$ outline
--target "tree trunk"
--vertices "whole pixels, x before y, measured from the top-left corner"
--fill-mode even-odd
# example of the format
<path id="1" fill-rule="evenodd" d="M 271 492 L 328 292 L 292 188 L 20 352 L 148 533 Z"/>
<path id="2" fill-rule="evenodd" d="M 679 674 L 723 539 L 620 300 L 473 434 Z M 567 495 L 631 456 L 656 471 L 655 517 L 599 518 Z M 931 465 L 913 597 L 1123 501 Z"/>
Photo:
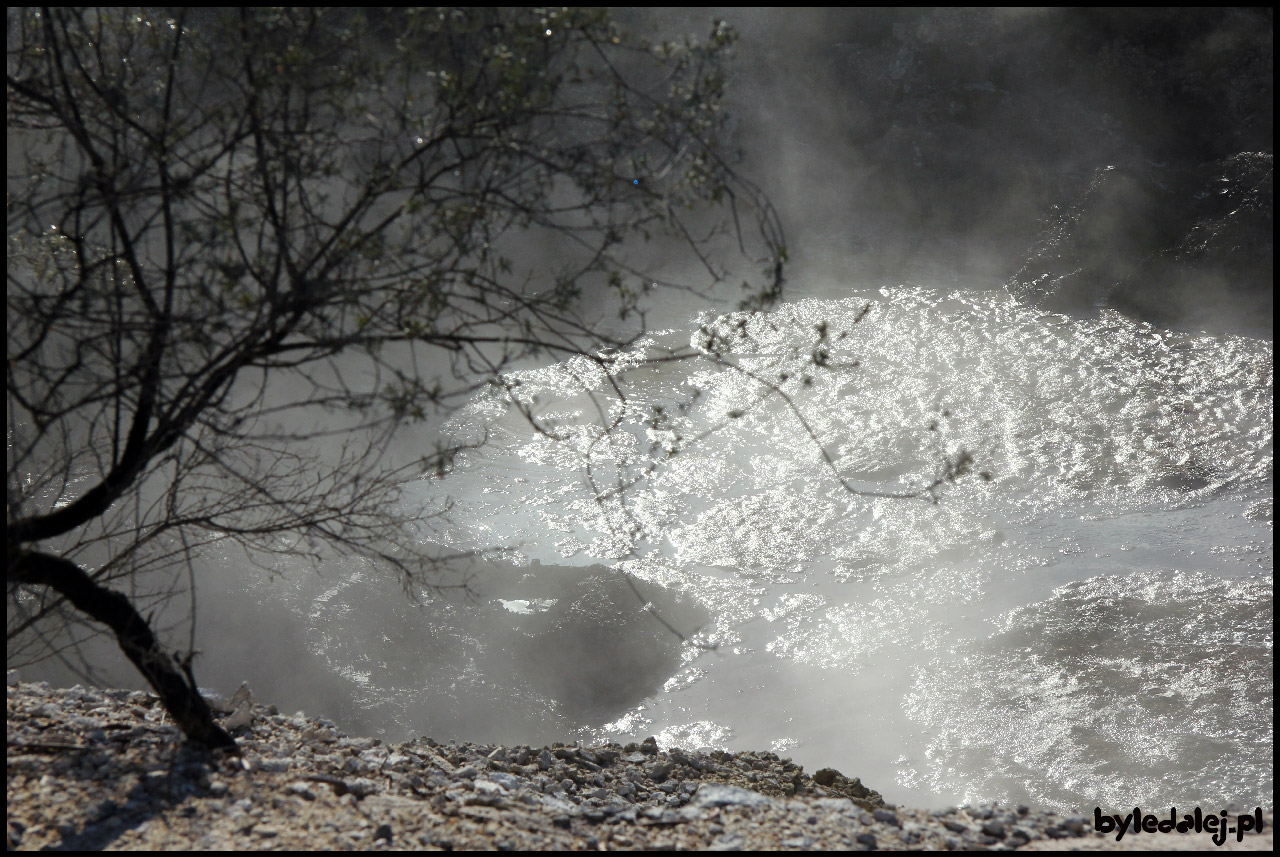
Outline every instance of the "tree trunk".
<path id="1" fill-rule="evenodd" d="M 114 633 L 122 650 L 147 680 L 188 740 L 203 747 L 239 753 L 239 748 L 227 732 L 215 722 L 211 710 L 200 695 L 190 674 L 185 675 L 156 639 L 147 622 L 124 595 L 99 585 L 79 565 L 60 557 L 11 547 L 7 579 L 12 583 L 48 586 L 63 596 L 75 607 L 92 618 L 107 625 Z"/>

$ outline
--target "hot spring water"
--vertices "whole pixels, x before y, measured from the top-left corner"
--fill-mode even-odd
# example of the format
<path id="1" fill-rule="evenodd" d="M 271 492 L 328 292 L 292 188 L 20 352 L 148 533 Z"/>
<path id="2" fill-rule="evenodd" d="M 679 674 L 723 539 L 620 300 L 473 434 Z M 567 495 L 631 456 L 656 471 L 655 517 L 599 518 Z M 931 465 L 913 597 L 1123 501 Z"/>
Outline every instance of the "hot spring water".
<path id="1" fill-rule="evenodd" d="M 735 364 L 778 383 L 796 409 L 763 388 L 745 374 L 697 360 L 640 365 L 639 357 L 690 342 L 690 332 L 660 334 L 613 362 L 629 401 L 619 406 L 600 367 L 582 359 L 519 375 L 516 392 L 554 438 L 535 432 L 498 393 L 477 398 L 452 423 L 458 438 L 489 432 L 484 448 L 463 455 L 450 477 L 422 482 L 416 494 L 430 505 L 452 497 L 451 524 L 433 529 L 431 539 L 455 548 L 505 551 L 512 581 L 579 565 L 609 565 L 651 592 L 679 592 L 705 611 L 677 629 L 692 636 L 660 688 L 584 731 L 585 738 L 631 740 L 653 733 L 665 745 L 771 749 L 810 767 L 832 765 L 881 789 L 890 800 L 928 805 L 995 799 L 1059 807 L 1269 804 L 1272 785 L 1272 345 L 1253 339 L 1172 334 L 1110 313 L 1086 322 L 1027 308 L 999 293 L 901 288 L 863 299 L 802 301 L 765 316 L 699 319 L 736 346 Z M 939 502 L 861 496 L 840 485 L 821 449 L 852 489 L 893 494 L 929 483 L 947 456 L 964 447 L 992 480 L 971 475 L 939 489 Z M 556 600 L 501 599 L 507 611 L 537 613 Z M 680 446 L 678 453 L 645 472 L 654 445 Z M 811 364 L 818 344 L 828 349 L 823 368 Z M 654 429 L 655 403 L 669 418 Z M 601 417 L 620 424 L 602 437 Z"/>
<path id="2" fill-rule="evenodd" d="M 830 766 L 862 779 L 892 801 L 931 807 L 993 799 L 1084 813 L 1102 807 L 1270 805 L 1272 786 L 1272 345 L 1268 341 L 1171 333 L 1109 314 L 1078 321 L 1022 306 L 1000 292 L 899 288 L 844 300 L 802 300 L 757 318 L 708 316 L 610 357 L 624 407 L 598 364 L 582 359 L 516 375 L 512 392 L 539 418 L 540 435 L 498 391 L 476 397 L 449 425 L 456 439 L 488 441 L 460 457 L 450 475 L 409 483 L 407 498 L 427 540 L 446 552 L 483 552 L 465 568 L 467 589 L 439 591 L 422 607 L 410 605 L 394 576 L 349 559 L 269 577 L 231 553 L 200 584 L 201 681 L 233 690 L 245 678 L 264 700 L 334 718 L 349 733 L 513 743 L 657 739 L 665 745 L 773 750 L 812 769 Z M 940 487 L 937 501 L 865 496 L 918 490 L 963 448 L 974 456 L 974 473 Z M 732 370 L 703 359 L 644 361 L 722 333 Z M 769 394 L 745 372 L 769 379 L 787 396 Z"/>

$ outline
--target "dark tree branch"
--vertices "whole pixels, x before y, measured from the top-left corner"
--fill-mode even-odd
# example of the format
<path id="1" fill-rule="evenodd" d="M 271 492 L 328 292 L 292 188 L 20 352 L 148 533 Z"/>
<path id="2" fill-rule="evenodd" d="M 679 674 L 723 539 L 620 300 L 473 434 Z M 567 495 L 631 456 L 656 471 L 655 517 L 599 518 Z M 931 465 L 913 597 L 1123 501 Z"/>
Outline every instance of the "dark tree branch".
<path id="1" fill-rule="evenodd" d="M 108 625 L 194 741 L 218 743 L 183 665 L 175 665 L 125 596 L 106 587 L 189 558 L 222 538 L 260 554 L 320 555 L 317 547 L 280 547 L 285 534 L 377 561 L 412 583 L 439 564 L 408 535 L 413 522 L 390 504 L 407 471 L 380 458 L 390 429 L 437 413 L 530 355 L 586 357 L 609 377 L 607 393 L 627 398 L 598 349 L 626 347 L 644 333 L 644 298 L 654 285 L 700 294 L 725 275 L 717 240 L 765 275 L 755 305 L 777 298 L 786 253 L 775 211 L 716 154 L 727 133 L 721 68 L 732 38 L 725 28 L 664 58 L 620 33 L 603 10 L 403 10 L 382 33 L 351 11 L 270 9 L 185 14 L 162 20 L 145 11 L 44 9 L 20 11 L 8 64 L 10 147 L 21 166 L 10 170 L 8 551 L 11 597 L 34 585 Z M 336 407 L 352 415 L 290 439 L 271 423 L 283 413 Z M 680 247 L 710 281 L 702 286 L 647 271 Z M 363 446 L 328 463 L 306 445 L 340 431 L 361 432 Z M 601 326 L 614 315 L 640 322 L 636 330 L 606 336 Z M 417 464 L 443 473 L 454 447 Z M 595 402 L 605 436 L 621 425 Z M 442 355 L 436 368 L 417 363 L 420 350 Z M 531 408 L 519 406 L 531 425 L 545 432 Z"/>
<path id="2" fill-rule="evenodd" d="M 8 578 L 9 582 L 48 587 L 61 595 L 79 610 L 110 628 L 124 653 L 148 681 L 185 735 L 192 741 L 210 748 L 239 752 L 234 740 L 215 722 L 211 711 L 188 674 L 184 674 L 156 639 L 145 619 L 140 615 L 126 596 L 95 583 L 87 573 L 73 562 L 50 554 L 10 548 Z"/>

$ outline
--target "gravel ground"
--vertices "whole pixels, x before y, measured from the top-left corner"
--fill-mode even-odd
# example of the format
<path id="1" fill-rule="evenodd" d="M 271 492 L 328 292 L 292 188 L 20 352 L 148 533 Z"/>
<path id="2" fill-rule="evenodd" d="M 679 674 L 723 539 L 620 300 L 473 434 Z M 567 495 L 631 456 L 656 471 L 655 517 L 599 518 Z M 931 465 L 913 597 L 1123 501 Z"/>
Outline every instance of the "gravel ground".
<path id="1" fill-rule="evenodd" d="M 291 717 L 239 695 L 216 703 L 242 749 L 242 757 L 215 758 L 187 749 L 154 697 L 146 692 L 25 685 L 10 673 L 7 700 L 7 823 L 9 849 L 384 850 L 486 849 L 553 850 L 815 850 L 941 850 L 1203 848 L 1198 836 L 1127 837 L 1120 844 L 1093 832 L 1091 819 L 1064 817 L 1023 807 L 981 806 L 932 812 L 887 806 L 878 793 L 830 768 L 808 773 L 774 753 L 660 751 L 652 739 L 632 745 L 519 747 L 417 740 L 397 745 L 341 735 L 333 723 L 299 714 Z M 1229 847 L 1270 846 L 1270 830 Z"/>

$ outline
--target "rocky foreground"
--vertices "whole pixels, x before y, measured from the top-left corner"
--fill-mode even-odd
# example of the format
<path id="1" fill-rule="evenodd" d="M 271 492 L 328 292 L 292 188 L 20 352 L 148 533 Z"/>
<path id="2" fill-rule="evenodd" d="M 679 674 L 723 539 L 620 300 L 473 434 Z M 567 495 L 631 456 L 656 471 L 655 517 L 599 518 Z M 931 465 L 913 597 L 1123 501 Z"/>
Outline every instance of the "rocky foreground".
<path id="1" fill-rule="evenodd" d="M 810 774 L 774 753 L 660 751 L 653 739 L 630 745 L 523 747 L 437 742 L 426 738 L 396 745 L 341 735 L 330 720 L 284 715 L 243 695 L 215 701 L 242 749 L 242 756 L 215 759 L 186 748 L 155 697 L 145 692 L 23 684 L 10 674 L 7 702 L 7 823 L 9 849 L 386 850 L 907 849 L 1115 848 L 1091 830 L 1091 820 L 998 806 L 928 811 L 888 807 L 878 793 L 829 768 Z M 1147 847 L 1188 847 L 1193 837 L 1147 836 Z"/>

